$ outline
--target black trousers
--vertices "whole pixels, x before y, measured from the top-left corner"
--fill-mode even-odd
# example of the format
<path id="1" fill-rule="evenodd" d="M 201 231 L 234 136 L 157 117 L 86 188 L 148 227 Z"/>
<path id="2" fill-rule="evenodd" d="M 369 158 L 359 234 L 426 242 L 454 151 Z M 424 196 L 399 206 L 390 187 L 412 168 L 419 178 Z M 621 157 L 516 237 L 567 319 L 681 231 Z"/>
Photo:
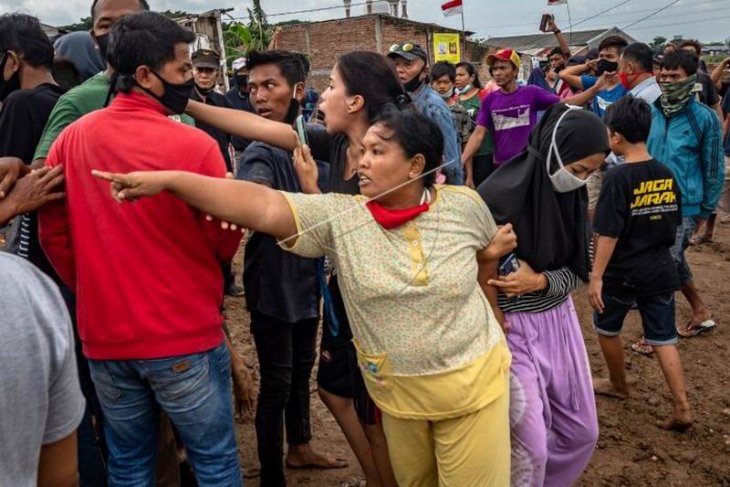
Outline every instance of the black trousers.
<path id="1" fill-rule="evenodd" d="M 254 338 L 260 369 L 261 382 L 255 421 L 259 459 L 261 464 L 261 487 L 286 487 L 283 459 L 284 424 L 288 445 L 307 444 L 311 439 L 309 382 L 315 358 L 318 317 L 293 323 L 287 323 L 255 311 L 251 311 L 251 331 Z"/>

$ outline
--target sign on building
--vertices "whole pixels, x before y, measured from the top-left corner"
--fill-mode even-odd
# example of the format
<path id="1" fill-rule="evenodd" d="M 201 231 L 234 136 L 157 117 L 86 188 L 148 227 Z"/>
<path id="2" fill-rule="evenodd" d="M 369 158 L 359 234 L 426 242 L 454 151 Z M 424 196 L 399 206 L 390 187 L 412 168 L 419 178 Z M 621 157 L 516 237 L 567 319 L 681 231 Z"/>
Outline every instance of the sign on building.
<path id="1" fill-rule="evenodd" d="M 456 33 L 433 33 L 433 46 L 434 58 L 436 62 L 443 61 L 447 61 L 455 64 L 461 61 L 461 53 L 460 34 Z"/>

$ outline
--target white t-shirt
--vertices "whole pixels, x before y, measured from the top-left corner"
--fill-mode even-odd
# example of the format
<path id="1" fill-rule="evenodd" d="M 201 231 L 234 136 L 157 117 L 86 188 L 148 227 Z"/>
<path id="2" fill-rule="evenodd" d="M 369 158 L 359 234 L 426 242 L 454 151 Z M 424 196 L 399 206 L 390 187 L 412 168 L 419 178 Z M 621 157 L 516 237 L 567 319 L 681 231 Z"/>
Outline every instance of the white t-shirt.
<path id="1" fill-rule="evenodd" d="M 36 268 L 25 260 L 6 253 L 0 252 L 0 355 L 0 439 L 0 484 L 17 487 L 35 487 L 41 446 L 64 439 L 76 430 L 84 414 L 85 402 L 80 389 L 75 356 L 74 338 L 68 313 L 57 286 Z"/>

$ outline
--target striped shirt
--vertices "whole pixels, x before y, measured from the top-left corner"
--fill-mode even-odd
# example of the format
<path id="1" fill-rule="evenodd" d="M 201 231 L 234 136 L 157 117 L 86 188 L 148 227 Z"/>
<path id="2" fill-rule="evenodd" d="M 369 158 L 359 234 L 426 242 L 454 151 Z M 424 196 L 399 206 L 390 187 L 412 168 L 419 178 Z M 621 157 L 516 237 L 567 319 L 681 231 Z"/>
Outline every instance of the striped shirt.
<path id="1" fill-rule="evenodd" d="M 509 298 L 501 292 L 498 296 L 498 306 L 504 312 L 542 312 L 553 308 L 563 303 L 572 292 L 580 286 L 581 282 L 580 278 L 568 267 L 564 267 L 557 270 L 544 272 L 548 282 L 547 289 L 538 292 L 525 294 L 518 297 Z"/>

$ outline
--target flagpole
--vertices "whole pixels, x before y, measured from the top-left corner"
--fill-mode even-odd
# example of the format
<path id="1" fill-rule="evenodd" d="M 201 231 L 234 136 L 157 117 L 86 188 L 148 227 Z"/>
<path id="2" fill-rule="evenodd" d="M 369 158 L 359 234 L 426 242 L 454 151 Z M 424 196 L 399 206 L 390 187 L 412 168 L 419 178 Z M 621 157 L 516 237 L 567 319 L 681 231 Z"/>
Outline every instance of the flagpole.
<path id="1" fill-rule="evenodd" d="M 465 28 L 464 9 L 463 4 L 462 2 L 461 15 L 462 32 L 463 40 L 463 47 L 462 60 L 466 58 L 466 33 Z"/>

